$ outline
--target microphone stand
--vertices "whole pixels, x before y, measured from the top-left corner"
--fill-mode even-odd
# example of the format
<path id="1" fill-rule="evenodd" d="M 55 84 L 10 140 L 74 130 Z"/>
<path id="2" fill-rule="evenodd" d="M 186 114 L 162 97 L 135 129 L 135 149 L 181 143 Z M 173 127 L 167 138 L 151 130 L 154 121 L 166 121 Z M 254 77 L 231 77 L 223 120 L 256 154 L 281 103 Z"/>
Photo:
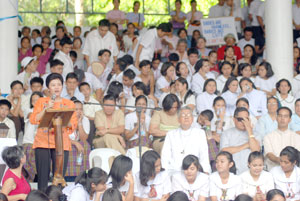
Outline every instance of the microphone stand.
<path id="1" fill-rule="evenodd" d="M 136 111 L 138 115 L 138 140 L 139 152 L 140 168 L 141 168 L 142 149 L 141 142 L 141 114 L 143 110 L 147 110 L 147 109 L 159 111 L 163 109 L 158 107 L 154 108 L 147 107 L 133 106 L 122 105 L 112 104 L 104 104 L 98 103 L 84 102 L 84 104 L 93 105 L 110 106 L 117 107 L 134 108 Z"/>

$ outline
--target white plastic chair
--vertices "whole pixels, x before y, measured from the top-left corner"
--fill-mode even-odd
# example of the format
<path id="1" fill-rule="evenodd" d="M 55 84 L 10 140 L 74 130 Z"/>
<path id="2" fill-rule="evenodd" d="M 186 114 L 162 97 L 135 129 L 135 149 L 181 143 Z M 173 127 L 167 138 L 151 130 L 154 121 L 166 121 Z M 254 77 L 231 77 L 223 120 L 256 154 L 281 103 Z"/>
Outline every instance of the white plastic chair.
<path id="1" fill-rule="evenodd" d="M 89 157 L 89 164 L 90 168 L 94 167 L 98 167 L 105 171 L 108 174 L 110 170 L 110 168 L 109 159 L 112 157 L 116 157 L 120 155 L 121 155 L 121 153 L 113 149 L 107 148 L 98 148 L 91 151 Z M 97 159 L 99 160 L 96 160 Z"/>
<path id="2" fill-rule="evenodd" d="M 138 172 L 140 171 L 140 166 L 139 151 L 139 147 L 133 147 L 135 148 L 128 149 L 127 154 L 126 152 L 126 156 L 127 156 L 132 159 L 133 163 L 133 166 L 132 171 L 134 175 Z M 146 151 L 151 150 L 150 148 L 143 146 L 142 147 L 142 156 Z"/>

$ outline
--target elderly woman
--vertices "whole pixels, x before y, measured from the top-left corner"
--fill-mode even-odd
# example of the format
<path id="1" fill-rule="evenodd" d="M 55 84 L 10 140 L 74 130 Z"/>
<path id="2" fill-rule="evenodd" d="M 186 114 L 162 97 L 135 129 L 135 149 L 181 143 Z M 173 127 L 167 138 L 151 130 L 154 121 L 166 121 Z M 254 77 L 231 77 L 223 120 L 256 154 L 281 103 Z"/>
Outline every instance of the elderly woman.
<path id="1" fill-rule="evenodd" d="M 154 136 L 153 137 L 153 149 L 160 154 L 163 146 L 165 137 L 168 131 L 175 129 L 177 129 L 179 126 L 177 111 L 180 107 L 180 102 L 178 98 L 175 94 L 168 94 L 164 99 L 162 105 L 164 110 L 160 111 L 156 111 L 152 117 L 150 124 L 149 131 L 150 135 Z"/>
<path id="2" fill-rule="evenodd" d="M 26 161 L 26 155 L 25 155 L 22 147 L 20 146 L 14 146 L 12 147 L 8 147 L 3 150 L 2 154 L 2 158 L 9 168 L 6 172 L 3 178 L 2 183 L 2 193 L 4 193 L 7 197 L 9 201 L 25 200 L 28 194 L 30 193 L 31 189 L 29 184 L 24 177 L 22 173 L 22 168 Z"/>
<path id="3" fill-rule="evenodd" d="M 55 160 L 56 156 L 55 151 L 55 137 L 53 129 L 43 128 L 38 128 L 33 144 L 33 149 L 35 149 L 35 153 L 36 167 L 38 178 L 38 190 L 45 190 L 48 184 L 50 169 L 51 159 L 52 161 L 52 170 L 55 171 Z M 50 92 L 50 97 L 39 98 L 34 107 L 32 115 L 30 116 L 30 120 L 31 124 L 40 124 L 40 122 L 45 113 L 49 109 L 53 109 L 70 108 L 75 109 L 75 104 L 71 100 L 65 99 L 61 97 L 61 93 L 63 88 L 63 78 L 60 74 L 52 73 L 47 77 L 46 81 L 46 85 Z M 71 150 L 71 142 L 69 136 L 77 127 L 77 120 L 76 113 L 73 113 L 70 122 L 69 126 L 62 129 L 63 140 L 64 160 L 63 169 L 63 173 L 65 173 L 67 167 L 69 151 Z"/>

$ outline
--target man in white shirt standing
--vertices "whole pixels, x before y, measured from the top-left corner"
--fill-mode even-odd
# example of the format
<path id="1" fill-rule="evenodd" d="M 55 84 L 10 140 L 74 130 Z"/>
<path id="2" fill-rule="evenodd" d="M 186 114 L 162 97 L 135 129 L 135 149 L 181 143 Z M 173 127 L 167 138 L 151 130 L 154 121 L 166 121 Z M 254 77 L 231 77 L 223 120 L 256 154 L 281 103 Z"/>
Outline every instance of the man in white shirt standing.
<path id="1" fill-rule="evenodd" d="M 249 44 L 249 45 L 253 45 L 251 46 L 255 47 L 255 41 L 253 37 L 252 39 L 253 33 L 250 27 L 246 27 L 244 30 L 244 38 L 240 39 L 238 43 L 238 47 L 239 46 L 241 50 L 243 55 L 244 55 L 244 47 Z"/>
<path id="2" fill-rule="evenodd" d="M 60 44 L 62 48 L 55 56 L 54 59 L 57 59 L 63 62 L 64 63 L 63 72 L 62 74 L 64 78 L 68 75 L 67 74 L 74 71 L 73 64 L 72 60 L 69 54 L 71 50 L 73 44 L 70 38 L 66 37 L 64 37 L 60 42 Z"/>
<path id="3" fill-rule="evenodd" d="M 294 27 L 294 40 L 298 38 L 299 36 L 300 38 L 300 0 L 296 0 L 296 3 L 293 5 L 292 10 L 293 23 Z"/>
<path id="4" fill-rule="evenodd" d="M 136 67 L 139 66 L 140 61 L 145 60 L 153 61 L 152 60 L 155 50 L 156 42 L 155 42 L 157 38 L 161 38 L 165 36 L 167 33 L 171 32 L 171 24 L 169 23 L 162 23 L 156 28 L 150 29 L 143 35 L 139 38 L 139 41 L 134 51 L 133 50 L 133 55 L 135 55 L 135 65 Z"/>
<path id="5" fill-rule="evenodd" d="M 182 162 L 185 156 L 192 154 L 198 157 L 201 165 L 203 168 L 204 172 L 209 173 L 211 172 L 211 168 L 209 163 L 208 148 L 205 132 L 199 128 L 192 127 L 193 121 L 193 110 L 187 106 L 182 108 L 178 112 L 178 120 L 180 124 L 180 128 L 173 130 L 169 131 L 166 136 L 164 144 L 162 149 L 161 158 L 162 166 L 168 170 L 179 171 L 181 170 Z"/>
<path id="6" fill-rule="evenodd" d="M 259 8 L 262 3 L 262 1 L 260 0 L 254 0 L 251 4 L 249 10 L 249 17 L 250 19 L 253 32 L 253 35 L 255 39 L 258 38 L 263 37 L 263 30 L 261 28 L 259 23 L 257 19 Z"/>
<path id="7" fill-rule="evenodd" d="M 213 6 L 209 9 L 209 18 L 213 18 L 222 17 L 224 16 L 225 0 L 219 0 L 219 3 L 217 5 Z"/>
<path id="8" fill-rule="evenodd" d="M 226 5 L 224 9 L 224 16 L 229 16 L 234 17 L 235 24 L 236 30 L 238 34 L 239 37 L 239 39 L 242 34 L 242 23 L 244 23 L 244 17 L 243 17 L 241 8 L 236 6 L 234 3 L 234 0 L 226 0 Z"/>
<path id="9" fill-rule="evenodd" d="M 115 61 L 116 61 L 119 52 L 114 34 L 109 31 L 110 24 L 108 20 L 104 19 L 99 21 L 99 25 L 98 29 L 91 31 L 86 38 L 82 52 L 87 63 L 88 68 L 93 62 L 98 61 L 98 55 L 99 51 L 103 49 L 107 49 L 110 50 L 111 54 L 110 62 Z"/>
<path id="10" fill-rule="evenodd" d="M 280 164 L 280 157 L 279 157 L 281 150 L 287 146 L 292 146 L 297 149 L 300 150 L 300 135 L 294 132 L 289 129 L 289 124 L 291 120 L 292 112 L 289 108 L 285 107 L 282 107 L 277 110 L 277 115 L 278 129 L 268 134 L 264 137 L 264 153 L 266 157 L 266 161 L 267 169 L 270 170 L 274 167 Z"/>

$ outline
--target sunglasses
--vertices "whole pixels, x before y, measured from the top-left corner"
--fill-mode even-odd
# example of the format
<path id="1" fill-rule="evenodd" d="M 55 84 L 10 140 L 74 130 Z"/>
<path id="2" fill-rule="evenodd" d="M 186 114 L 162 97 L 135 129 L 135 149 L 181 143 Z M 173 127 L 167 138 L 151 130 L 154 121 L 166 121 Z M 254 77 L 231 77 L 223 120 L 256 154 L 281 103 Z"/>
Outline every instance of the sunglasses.
<path id="1" fill-rule="evenodd" d="M 236 117 L 237 121 L 242 122 L 244 119 L 241 117 Z"/>

